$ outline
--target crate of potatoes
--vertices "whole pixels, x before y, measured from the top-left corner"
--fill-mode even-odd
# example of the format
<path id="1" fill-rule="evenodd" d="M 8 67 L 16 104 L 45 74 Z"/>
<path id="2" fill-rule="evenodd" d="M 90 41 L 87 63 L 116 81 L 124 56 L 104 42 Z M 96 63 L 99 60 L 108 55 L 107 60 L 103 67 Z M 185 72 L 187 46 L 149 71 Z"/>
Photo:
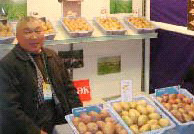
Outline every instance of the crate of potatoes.
<path id="1" fill-rule="evenodd" d="M 125 22 L 129 27 L 131 29 L 136 33 L 142 34 L 140 33 L 146 33 L 155 32 L 156 29 L 158 29 L 157 26 L 156 26 L 151 22 L 145 19 L 146 18 L 138 17 L 124 17 L 124 20 Z"/>
<path id="2" fill-rule="evenodd" d="M 167 130 L 171 129 L 175 127 L 175 124 L 171 121 L 169 117 L 162 112 L 151 100 L 144 96 L 138 96 L 133 98 L 133 101 L 129 102 L 122 102 L 121 99 L 113 100 L 108 102 L 108 106 L 110 107 L 117 118 L 123 122 L 129 127 L 130 131 L 130 133 L 137 134 L 141 133 L 146 134 L 160 134 Z"/>
<path id="3" fill-rule="evenodd" d="M 165 89 L 170 89 L 171 89 L 171 93 L 167 94 L 166 93 L 161 95 L 153 94 L 151 94 L 151 96 L 157 105 L 164 111 L 165 111 L 174 122 L 179 125 L 187 125 L 194 124 L 194 98 L 192 94 L 190 93 L 185 89 L 180 88 L 173 89 L 169 87 Z M 172 90 L 176 90 L 177 92 L 172 93 Z M 161 91 L 164 90 L 164 89 L 161 89 Z"/>
<path id="4" fill-rule="evenodd" d="M 102 32 L 107 35 L 124 35 L 126 32 L 127 31 L 124 25 L 115 17 L 107 17 L 105 18 L 98 17 L 94 18 L 94 21 Z"/>
<path id="5" fill-rule="evenodd" d="M 107 108 L 100 104 L 99 105 L 83 107 L 73 109 L 73 110 L 72 114 L 68 115 L 65 116 L 65 118 L 75 134 L 128 134 L 129 131 L 126 125 L 119 122 L 117 118 L 114 115 L 111 110 Z"/>
<path id="6" fill-rule="evenodd" d="M 93 28 L 85 18 L 81 17 L 65 17 L 61 19 L 61 21 L 62 25 L 67 32 L 71 37 L 88 37 L 92 35 L 94 29 Z"/>
<path id="7" fill-rule="evenodd" d="M 0 22 L 0 44 L 11 44 L 15 39 L 15 34 L 12 26 L 11 23 L 8 23 L 4 24 Z"/>
<path id="8" fill-rule="evenodd" d="M 45 35 L 45 39 L 48 40 L 54 40 L 54 39 L 56 35 L 56 31 L 53 25 L 49 20 L 44 20 L 46 21 L 42 21 L 42 25 Z"/>

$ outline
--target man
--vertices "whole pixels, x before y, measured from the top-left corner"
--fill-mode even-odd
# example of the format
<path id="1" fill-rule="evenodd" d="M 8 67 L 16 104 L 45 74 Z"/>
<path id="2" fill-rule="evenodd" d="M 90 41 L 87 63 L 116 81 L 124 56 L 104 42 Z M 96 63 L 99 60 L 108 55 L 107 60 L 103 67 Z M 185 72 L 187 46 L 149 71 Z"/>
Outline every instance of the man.
<path id="1" fill-rule="evenodd" d="M 42 26 L 42 21 L 36 18 L 32 17 L 26 17 L 19 21 L 16 28 L 16 36 L 18 43 L 0 62 L 0 86 L 1 92 L 0 99 L 0 111 L 2 114 L 3 121 L 2 122 L 2 128 L 3 134 L 44 134 L 48 134 L 52 133 L 54 125 L 58 124 L 65 123 L 64 115 L 71 113 L 72 108 L 79 107 L 83 105 L 80 101 L 75 89 L 72 84 L 69 78 L 67 70 L 64 67 L 61 59 L 51 50 L 43 47 L 44 41 L 44 34 Z"/>

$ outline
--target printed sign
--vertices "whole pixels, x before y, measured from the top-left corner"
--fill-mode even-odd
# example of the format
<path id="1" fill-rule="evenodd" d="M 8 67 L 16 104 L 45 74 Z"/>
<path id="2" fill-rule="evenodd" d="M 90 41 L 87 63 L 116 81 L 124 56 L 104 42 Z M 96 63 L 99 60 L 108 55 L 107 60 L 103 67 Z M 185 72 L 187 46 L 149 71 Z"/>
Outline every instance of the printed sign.
<path id="1" fill-rule="evenodd" d="M 132 80 L 121 80 L 121 99 L 123 102 L 127 102 L 132 101 L 132 97 L 133 95 L 132 92 L 133 94 L 132 85 Z"/>
<path id="2" fill-rule="evenodd" d="M 79 94 L 79 97 L 81 101 L 86 101 L 91 100 L 91 92 L 89 82 L 89 80 L 75 80 L 77 81 L 73 81 L 73 83 L 77 90 L 77 94 Z"/>
<path id="3" fill-rule="evenodd" d="M 167 87 L 163 88 L 155 89 L 155 92 L 156 96 L 162 96 L 164 94 L 178 94 L 179 93 L 178 88 L 179 90 L 179 86 L 173 86 L 171 87 Z"/>
<path id="4" fill-rule="evenodd" d="M 87 113 L 93 111 L 97 112 L 98 114 L 101 110 L 100 106 L 89 106 L 87 107 L 81 107 L 72 109 L 72 112 L 74 116 L 78 116 L 79 117 L 81 113 L 86 112 Z"/>

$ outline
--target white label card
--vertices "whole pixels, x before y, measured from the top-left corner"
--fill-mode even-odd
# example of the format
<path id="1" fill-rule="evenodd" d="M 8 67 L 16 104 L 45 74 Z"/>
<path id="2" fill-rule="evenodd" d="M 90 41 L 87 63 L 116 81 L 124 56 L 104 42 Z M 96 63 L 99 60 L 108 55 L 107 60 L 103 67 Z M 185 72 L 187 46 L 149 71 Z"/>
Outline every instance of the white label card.
<path id="1" fill-rule="evenodd" d="M 121 99 L 123 102 L 127 102 L 132 101 L 133 94 L 132 85 L 132 80 L 121 80 Z"/>
<path id="2" fill-rule="evenodd" d="M 45 83 L 44 81 L 43 86 L 44 101 L 45 100 L 51 100 L 52 98 L 52 93 L 51 88 L 52 88 L 51 84 Z"/>

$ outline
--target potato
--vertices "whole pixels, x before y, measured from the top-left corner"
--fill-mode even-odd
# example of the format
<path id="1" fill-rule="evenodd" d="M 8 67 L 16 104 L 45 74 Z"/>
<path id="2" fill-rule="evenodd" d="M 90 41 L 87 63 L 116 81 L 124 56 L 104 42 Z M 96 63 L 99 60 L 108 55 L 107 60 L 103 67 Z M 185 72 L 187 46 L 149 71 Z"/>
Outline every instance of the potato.
<path id="1" fill-rule="evenodd" d="M 122 116 L 122 118 L 127 125 L 129 126 L 133 124 L 134 123 L 132 119 L 128 116 Z"/>
<path id="2" fill-rule="evenodd" d="M 91 116 L 91 121 L 95 122 L 101 120 L 100 114 L 94 111 L 92 111 L 87 114 L 90 116 Z"/>
<path id="3" fill-rule="evenodd" d="M 129 113 L 136 113 L 134 114 L 138 117 L 141 115 L 140 112 L 135 109 L 131 109 L 130 108 Z"/>
<path id="4" fill-rule="evenodd" d="M 93 132 L 91 133 L 96 133 L 98 130 L 98 125 L 96 123 L 92 122 L 91 122 L 87 124 L 88 131 Z"/>
<path id="5" fill-rule="evenodd" d="M 137 110 L 142 114 L 147 115 L 148 113 L 147 109 L 145 109 L 147 108 L 142 105 L 137 105 Z"/>
<path id="6" fill-rule="evenodd" d="M 139 132 L 139 130 L 137 125 L 131 125 L 130 128 L 135 134 L 138 134 Z"/>
<path id="7" fill-rule="evenodd" d="M 171 110 L 172 108 L 171 104 L 169 103 L 163 103 L 164 107 L 168 110 Z"/>
<path id="8" fill-rule="evenodd" d="M 142 126 L 147 123 L 148 119 L 149 118 L 145 115 L 140 115 L 138 119 L 138 126 Z"/>
<path id="9" fill-rule="evenodd" d="M 109 122 L 107 122 L 103 128 L 102 131 L 104 134 L 114 134 L 115 130 L 115 127 L 113 123 Z"/>
<path id="10" fill-rule="evenodd" d="M 87 113 L 83 112 L 85 113 L 81 113 L 80 116 L 80 120 L 86 124 L 90 122 L 91 122 L 91 116 L 87 115 Z"/>
<path id="11" fill-rule="evenodd" d="M 159 121 L 159 124 L 161 127 L 165 127 L 170 125 L 170 121 L 169 120 L 165 118 L 161 118 Z"/>
<path id="12" fill-rule="evenodd" d="M 118 103 L 113 103 L 113 107 L 116 112 L 120 113 L 122 110 L 122 108 L 120 104 Z"/>
<path id="13" fill-rule="evenodd" d="M 154 119 L 159 120 L 161 118 L 160 114 L 159 114 L 155 112 L 150 114 L 147 116 L 151 119 Z"/>
<path id="14" fill-rule="evenodd" d="M 178 105 L 176 104 L 172 104 L 172 109 L 173 109 L 177 110 L 178 109 Z"/>
<path id="15" fill-rule="evenodd" d="M 185 121 L 181 113 L 177 110 L 171 110 L 170 112 L 181 122 L 185 122 Z"/>
<path id="16" fill-rule="evenodd" d="M 147 104 L 148 103 L 144 100 L 138 100 L 137 103 L 137 105 L 141 105 L 145 107 Z"/>
<path id="17" fill-rule="evenodd" d="M 158 123 L 158 120 L 152 119 L 148 121 L 147 124 L 154 125 L 158 125 L 159 121 Z"/>
<path id="18" fill-rule="evenodd" d="M 129 103 L 127 102 L 120 102 L 120 104 L 123 110 L 124 110 L 128 111 L 130 107 L 129 108 Z"/>
<path id="19" fill-rule="evenodd" d="M 119 133 L 123 128 L 120 124 L 116 124 L 115 127 L 116 134 L 117 133 Z"/>
<path id="20" fill-rule="evenodd" d="M 105 120 L 105 122 L 110 122 L 115 123 L 115 122 L 114 118 L 110 117 L 106 117 Z"/>
<path id="21" fill-rule="evenodd" d="M 194 120 L 194 111 L 190 111 L 187 113 L 193 117 Z"/>
<path id="22" fill-rule="evenodd" d="M 158 125 L 151 125 L 151 130 L 154 130 L 162 128 Z"/>
<path id="23" fill-rule="evenodd" d="M 98 131 L 94 134 L 103 134 L 103 132 L 102 131 Z"/>
<path id="24" fill-rule="evenodd" d="M 129 104 L 130 108 L 134 108 L 132 109 L 136 108 L 137 104 L 136 102 L 129 102 Z"/>
<path id="25" fill-rule="evenodd" d="M 128 116 L 129 112 L 127 111 L 122 111 L 121 114 L 121 116 Z"/>
<path id="26" fill-rule="evenodd" d="M 82 122 L 79 123 L 77 128 L 80 134 L 83 134 L 87 132 L 87 126 Z"/>
<path id="27" fill-rule="evenodd" d="M 156 110 L 153 106 L 149 105 L 147 105 L 146 108 L 149 113 L 152 113 L 156 111 Z"/>
<path id="28" fill-rule="evenodd" d="M 192 121 L 193 117 L 191 115 L 187 114 L 183 114 L 185 113 L 181 114 L 183 115 L 183 119 L 187 122 Z"/>
<path id="29" fill-rule="evenodd" d="M 72 120 L 73 124 L 77 127 L 79 123 L 81 120 L 79 117 L 74 117 Z"/>
<path id="30" fill-rule="evenodd" d="M 102 111 L 101 109 L 100 115 L 101 119 L 105 119 L 105 118 L 110 116 L 110 115 L 107 110 L 103 109 Z"/>
<path id="31" fill-rule="evenodd" d="M 122 129 L 117 133 L 120 134 L 128 134 L 127 130 L 123 129 Z"/>
<path id="32" fill-rule="evenodd" d="M 148 124 L 143 125 L 139 130 L 141 133 L 148 131 L 149 131 L 151 130 L 151 126 Z"/>
<path id="33" fill-rule="evenodd" d="M 129 115 L 128 116 L 132 119 L 133 123 L 137 123 L 138 117 L 136 113 L 131 111 L 129 111 Z"/>
<path id="34" fill-rule="evenodd" d="M 97 121 L 96 124 L 99 126 L 97 127 L 101 129 L 105 126 L 105 122 L 101 121 Z"/>
<path id="35" fill-rule="evenodd" d="M 88 131 L 83 134 L 91 134 L 93 133 Z"/>

